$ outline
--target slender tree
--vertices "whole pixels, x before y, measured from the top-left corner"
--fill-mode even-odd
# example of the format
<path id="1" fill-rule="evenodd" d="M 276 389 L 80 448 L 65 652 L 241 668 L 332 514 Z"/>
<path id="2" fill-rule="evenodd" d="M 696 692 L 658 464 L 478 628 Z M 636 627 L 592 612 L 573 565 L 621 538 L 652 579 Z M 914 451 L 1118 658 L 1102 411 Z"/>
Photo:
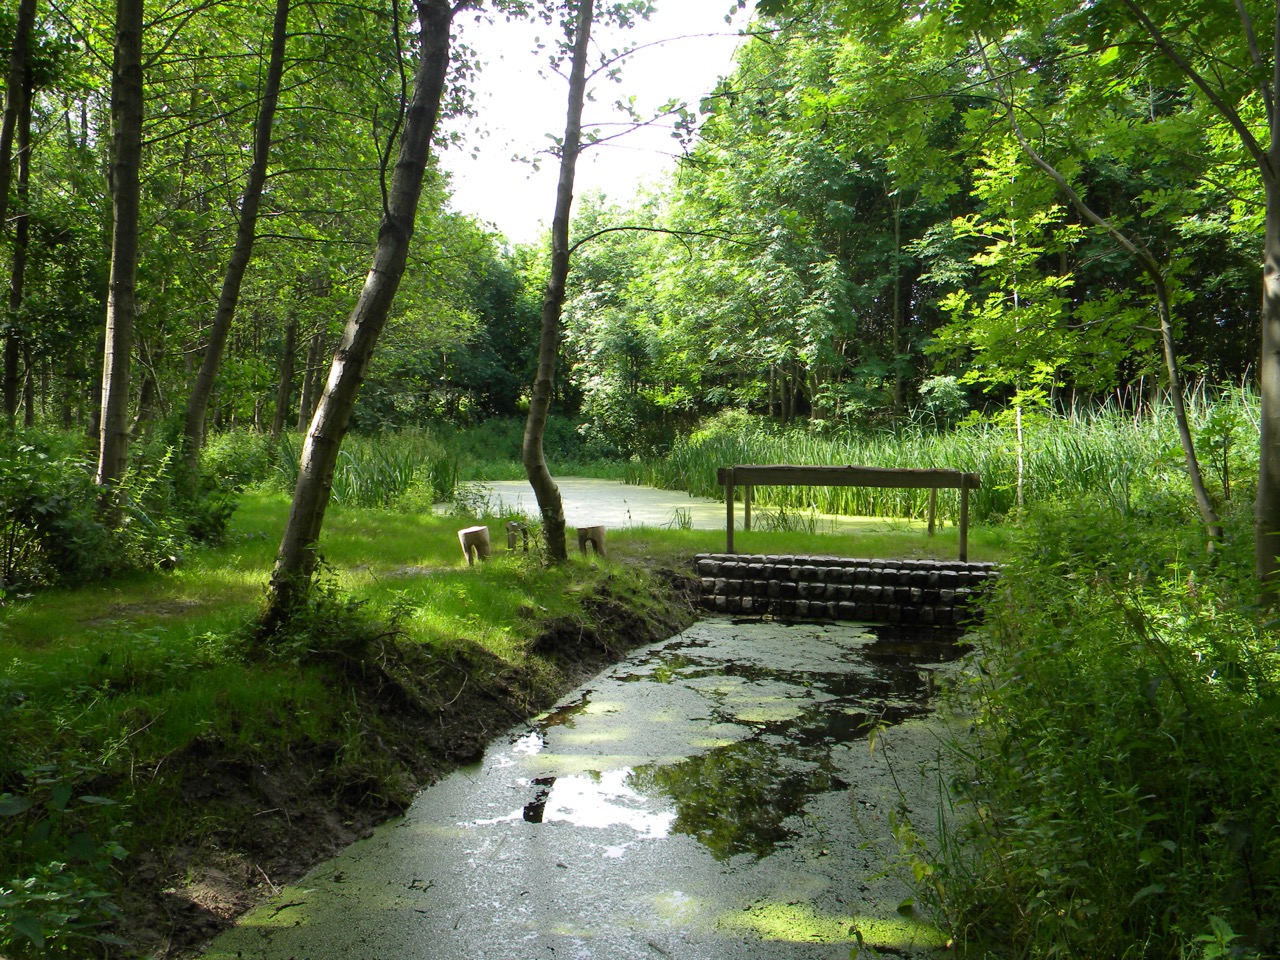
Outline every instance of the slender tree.
<path id="1" fill-rule="evenodd" d="M 140 176 L 144 96 L 142 50 L 143 0 L 117 0 L 111 103 L 112 119 L 112 148 L 111 185 L 113 221 L 102 387 L 99 457 L 96 479 L 101 487 L 111 487 L 123 477 L 127 462 L 129 385 L 139 238 Z"/>
<path id="2" fill-rule="evenodd" d="M 189 471 L 194 475 L 205 432 L 205 422 L 209 401 L 226 346 L 244 278 L 253 250 L 263 189 L 266 181 L 274 118 L 284 71 L 284 58 L 288 28 L 289 0 L 276 0 L 268 66 L 254 130 L 254 153 L 241 203 L 235 244 L 227 264 L 207 345 L 186 406 L 184 430 L 185 455 Z"/>
<path id="3" fill-rule="evenodd" d="M 472 5 L 469 0 L 452 4 L 444 0 L 417 0 L 420 48 L 412 98 L 407 106 L 396 165 L 386 197 L 373 262 L 335 353 L 327 382 L 303 446 L 299 476 L 271 580 L 261 628 L 268 635 L 284 622 L 308 591 L 317 561 L 317 543 L 330 497 L 334 471 L 360 385 L 389 312 L 407 260 L 432 137 L 436 127 L 450 63 L 450 29 L 457 12 Z"/>
<path id="4" fill-rule="evenodd" d="M 551 266 L 543 297 L 537 367 L 523 441 L 522 456 L 527 475 L 538 502 L 543 522 L 543 533 L 549 558 L 558 562 L 566 559 L 565 520 L 562 499 L 545 461 L 543 441 L 553 392 L 556 360 L 559 351 L 561 320 L 570 260 L 569 231 L 576 166 L 581 144 L 581 122 L 586 85 L 586 70 L 594 11 L 594 0 L 579 0 L 575 24 L 570 69 L 566 126 L 560 153 L 560 168 L 551 234 Z"/>

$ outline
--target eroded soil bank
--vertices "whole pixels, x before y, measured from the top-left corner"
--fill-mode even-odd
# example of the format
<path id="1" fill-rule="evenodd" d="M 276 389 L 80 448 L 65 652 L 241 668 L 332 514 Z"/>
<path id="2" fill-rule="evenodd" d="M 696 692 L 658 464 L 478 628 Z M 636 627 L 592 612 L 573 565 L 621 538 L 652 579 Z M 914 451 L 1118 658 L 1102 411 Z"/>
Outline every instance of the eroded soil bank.
<path id="1" fill-rule="evenodd" d="M 332 693 L 350 701 L 365 742 L 365 760 L 352 764 L 350 744 L 293 739 L 283 754 L 247 756 L 210 737 L 165 760 L 162 770 L 172 796 L 171 840 L 153 851 L 134 851 L 126 862 L 119 902 L 125 918 L 115 932 L 130 943 L 118 956 L 187 957 L 239 916 L 388 819 L 403 813 L 419 790 L 463 764 L 478 762 L 491 739 L 550 706 L 557 698 L 636 647 L 667 638 L 695 621 L 689 570 L 650 570 L 654 595 L 662 601 L 642 613 L 605 583 L 583 606 L 583 618 L 546 623 L 528 662 L 519 668 L 484 657 L 470 649 L 446 659 L 389 639 L 375 658 L 343 669 Z"/>

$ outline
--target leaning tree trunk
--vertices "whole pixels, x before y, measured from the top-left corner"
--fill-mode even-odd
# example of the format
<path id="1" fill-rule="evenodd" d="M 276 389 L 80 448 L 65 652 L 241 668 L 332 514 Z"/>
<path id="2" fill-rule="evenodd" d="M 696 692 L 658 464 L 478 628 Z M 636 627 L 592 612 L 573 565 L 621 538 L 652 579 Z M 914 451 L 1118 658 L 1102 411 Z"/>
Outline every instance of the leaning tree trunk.
<path id="1" fill-rule="evenodd" d="M 405 268 L 425 169 L 449 66 L 451 23 L 456 12 L 469 4 L 451 5 L 445 0 L 418 0 L 420 59 L 400 141 L 399 152 L 378 235 L 373 262 L 333 360 L 328 381 L 304 443 L 298 481 L 273 572 L 261 627 L 267 635 L 287 620 L 308 591 L 317 561 L 317 546 L 341 444 L 363 378 Z"/>
<path id="2" fill-rule="evenodd" d="M 254 133 L 254 153 L 241 203 L 236 240 L 227 265 L 206 349 L 186 406 L 184 426 L 184 454 L 188 470 L 194 475 L 204 438 L 208 405 L 234 316 L 242 284 L 251 256 L 256 234 L 256 225 L 266 176 L 271 145 L 272 127 L 282 80 L 287 30 L 289 0 L 276 0 L 268 68 Z"/>
<path id="3" fill-rule="evenodd" d="M 143 0 L 117 0 L 115 51 L 113 65 L 111 112 L 113 123 L 111 186 L 113 205 L 113 224 L 103 369 L 97 484 L 110 488 L 123 477 L 126 465 L 129 423 L 127 415 L 135 297 L 140 196 L 139 172 L 140 168 L 143 112 L 143 77 L 142 56 Z"/>
<path id="4" fill-rule="evenodd" d="M 1157 304 L 1162 350 L 1169 379 L 1170 395 L 1188 477 L 1205 529 L 1210 550 L 1223 539 L 1224 533 L 1221 521 L 1209 497 L 1197 456 L 1187 415 L 1172 327 L 1172 308 L 1165 272 L 1153 253 L 1139 240 L 1124 233 L 1113 222 L 1094 211 L 1056 168 L 1039 154 L 1026 137 L 1018 121 L 1014 105 L 983 52 L 984 63 L 989 77 L 1000 93 L 1008 114 L 1012 130 L 1023 152 L 1032 163 L 1052 180 L 1084 219 L 1108 233 L 1137 263 L 1150 280 Z"/>
<path id="5" fill-rule="evenodd" d="M 549 559 L 562 562 L 567 556 L 565 540 L 565 519 L 562 499 L 545 461 L 543 442 L 554 386 L 555 365 L 559 347 L 561 319 L 569 266 L 569 226 L 577 158 L 580 150 L 581 125 L 594 0 L 580 0 L 576 24 L 569 86 L 566 128 L 562 148 L 555 209 L 551 230 L 552 260 L 543 300 L 537 368 L 523 442 L 522 459 L 541 511 L 544 539 Z"/>

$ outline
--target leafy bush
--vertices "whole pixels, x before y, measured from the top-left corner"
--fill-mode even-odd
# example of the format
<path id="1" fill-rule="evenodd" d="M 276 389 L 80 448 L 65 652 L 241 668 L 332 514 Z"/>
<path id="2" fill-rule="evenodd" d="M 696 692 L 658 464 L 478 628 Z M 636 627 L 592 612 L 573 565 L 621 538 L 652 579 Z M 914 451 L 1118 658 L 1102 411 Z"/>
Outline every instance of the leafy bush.
<path id="1" fill-rule="evenodd" d="M 69 774 L 49 764 L 24 771 L 24 788 L 20 793 L 0 792 L 0 829 L 7 846 L 0 882 L 0 955 L 18 960 L 83 952 L 85 943 L 122 945 L 122 941 L 102 929 L 120 915 L 109 895 L 112 865 L 126 854 L 115 838 L 117 827 L 103 825 L 103 818 L 95 815 L 113 802 L 103 797 L 77 794 L 78 773 Z"/>
<path id="2" fill-rule="evenodd" d="M 263 482 L 271 477 L 277 454 L 277 443 L 268 435 L 257 431 L 235 430 L 209 436 L 199 458 L 201 474 L 213 487 L 240 491 Z"/>
<path id="3" fill-rule="evenodd" d="M 115 562 L 113 538 L 96 510 L 98 492 L 92 478 L 90 464 L 80 456 L 70 455 L 42 434 L 29 434 L 19 438 L 6 436 L 0 440 L 0 573 L 5 588 L 24 588 L 57 582 L 90 579 L 104 575 Z"/>
<path id="4" fill-rule="evenodd" d="M 920 871 L 962 940 L 1003 947 L 1016 956 L 1198 957 L 1226 944 L 1225 956 L 1275 956 L 1280 908 L 1280 746 L 1273 734 L 1280 722 L 1280 656 L 1274 626 L 1263 626 L 1248 577 L 1248 536 L 1236 536 L 1224 551 L 1207 559 L 1196 526 L 1140 509 L 1124 515 L 1108 505 L 1074 505 L 1032 511 L 1016 559 L 1006 566 L 980 632 L 981 672 L 968 689 L 976 715 L 976 740 L 960 744 L 965 772 L 956 781 L 971 802 L 971 817 L 942 860 Z M 1231 517 L 1238 532 L 1248 521 Z"/>
<path id="5" fill-rule="evenodd" d="M 235 505 L 234 495 L 223 489 L 210 489 L 197 482 L 182 483 L 176 448 L 160 440 L 137 445 L 125 476 L 109 497 L 95 485 L 91 460 L 64 435 L 31 431 L 0 439 L 0 579 L 5 589 L 22 589 L 58 583 L 77 583 L 110 576 L 131 569 L 149 569 L 174 565 L 192 540 L 214 541 L 221 537 Z"/>

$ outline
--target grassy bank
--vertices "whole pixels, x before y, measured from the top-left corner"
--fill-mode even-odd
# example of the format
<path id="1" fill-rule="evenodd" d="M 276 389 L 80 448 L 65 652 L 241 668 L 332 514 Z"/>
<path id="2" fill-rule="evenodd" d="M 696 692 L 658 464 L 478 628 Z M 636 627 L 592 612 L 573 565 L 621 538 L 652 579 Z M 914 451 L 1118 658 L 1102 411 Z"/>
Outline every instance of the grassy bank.
<path id="1" fill-rule="evenodd" d="M 147 949 L 196 942 L 262 892 L 354 838 L 364 828 L 404 807 L 418 786 L 459 762 L 476 759 L 489 738 L 534 713 L 629 645 L 670 635 L 688 616 L 666 578 L 653 575 L 663 560 L 625 563 L 625 544 L 618 541 L 619 563 L 576 560 L 553 570 L 533 555 L 498 553 L 490 564 L 464 566 L 455 533 L 463 520 L 390 510 L 333 509 L 325 531 L 326 578 L 313 609 L 272 651 L 258 649 L 241 628 L 256 611 L 288 505 L 281 494 L 247 495 L 223 547 L 193 551 L 177 569 L 34 595 L 7 607 L 0 636 L 0 722 L 6 738 L 0 768 L 0 954 L 7 957 L 100 955 L 105 944 L 129 954 L 120 937 Z"/>

